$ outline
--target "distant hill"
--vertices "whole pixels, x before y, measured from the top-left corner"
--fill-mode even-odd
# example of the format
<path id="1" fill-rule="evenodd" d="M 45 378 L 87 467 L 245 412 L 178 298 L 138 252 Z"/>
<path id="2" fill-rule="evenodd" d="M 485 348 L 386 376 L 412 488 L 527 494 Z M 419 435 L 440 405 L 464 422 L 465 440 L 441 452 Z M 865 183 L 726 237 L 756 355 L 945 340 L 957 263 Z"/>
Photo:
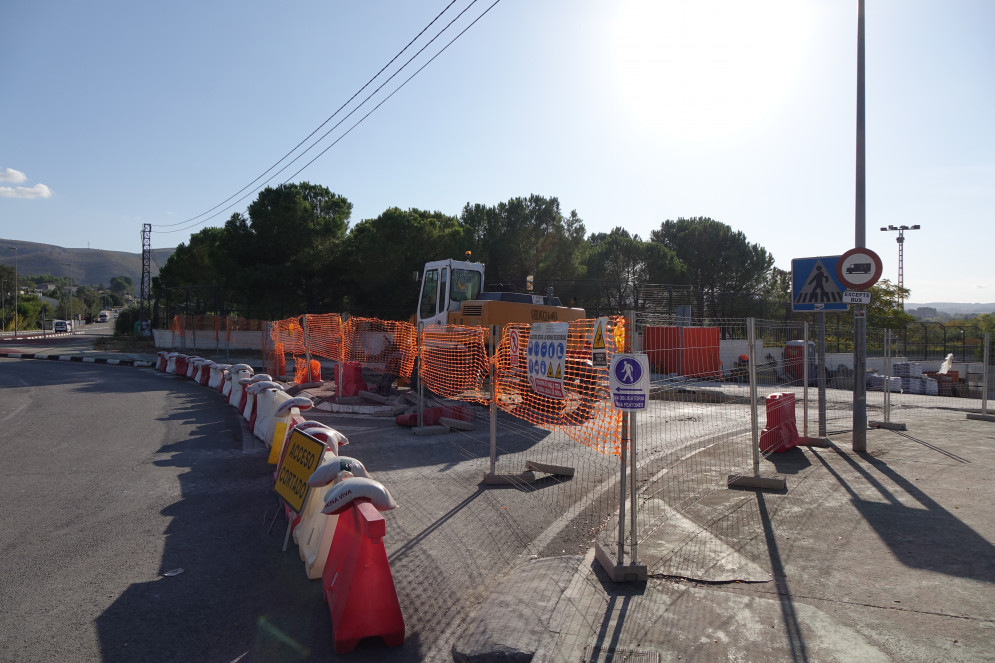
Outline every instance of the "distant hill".
<path id="1" fill-rule="evenodd" d="M 56 276 L 71 276 L 77 285 L 109 285 L 110 279 L 116 276 L 130 276 L 134 282 L 136 294 L 141 281 L 142 265 L 142 254 L 95 249 L 69 248 L 53 245 L 4 239 L 0 239 L 0 259 L 4 264 L 13 265 L 15 252 L 9 249 L 17 247 L 17 264 L 19 275 L 34 276 L 49 274 Z M 152 249 L 151 275 L 155 277 L 175 248 Z"/>
<path id="2" fill-rule="evenodd" d="M 953 315 L 962 314 L 982 314 L 995 312 L 995 303 L 959 303 L 943 302 L 919 303 L 905 302 L 904 307 L 906 311 L 919 308 L 932 308 L 937 310 L 937 311 Z"/>

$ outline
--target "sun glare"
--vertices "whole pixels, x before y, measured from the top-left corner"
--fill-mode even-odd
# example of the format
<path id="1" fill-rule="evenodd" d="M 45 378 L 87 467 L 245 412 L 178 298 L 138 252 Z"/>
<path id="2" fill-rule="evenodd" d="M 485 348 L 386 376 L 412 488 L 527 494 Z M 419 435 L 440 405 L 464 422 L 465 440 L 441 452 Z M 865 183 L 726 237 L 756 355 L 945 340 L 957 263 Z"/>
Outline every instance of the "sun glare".
<path id="1" fill-rule="evenodd" d="M 647 130 L 663 137 L 699 142 L 727 139 L 743 133 L 774 110 L 799 72 L 811 23 L 810 11 L 805 2 L 793 0 L 623 0 L 614 32 L 617 73 L 624 105 Z"/>

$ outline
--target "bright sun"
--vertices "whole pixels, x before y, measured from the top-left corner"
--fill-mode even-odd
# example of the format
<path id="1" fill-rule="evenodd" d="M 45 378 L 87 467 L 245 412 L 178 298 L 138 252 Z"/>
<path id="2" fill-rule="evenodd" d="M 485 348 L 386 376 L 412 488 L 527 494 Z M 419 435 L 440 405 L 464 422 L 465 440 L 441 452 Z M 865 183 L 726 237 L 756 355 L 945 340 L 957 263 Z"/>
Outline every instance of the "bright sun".
<path id="1" fill-rule="evenodd" d="M 800 70 L 811 25 L 811 12 L 807 3 L 799 0 L 622 0 L 614 35 L 617 71 L 624 105 L 647 129 L 660 136 L 696 142 L 708 142 L 737 136 L 772 112 Z"/>

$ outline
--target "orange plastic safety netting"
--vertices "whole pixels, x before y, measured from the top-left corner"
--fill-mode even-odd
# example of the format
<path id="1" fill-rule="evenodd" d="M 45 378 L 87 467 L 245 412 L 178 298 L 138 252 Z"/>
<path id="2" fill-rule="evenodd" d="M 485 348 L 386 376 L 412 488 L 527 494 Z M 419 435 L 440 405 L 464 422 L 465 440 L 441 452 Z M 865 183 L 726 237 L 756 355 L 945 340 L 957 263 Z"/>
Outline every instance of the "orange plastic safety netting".
<path id="1" fill-rule="evenodd" d="M 600 326 L 595 319 L 580 320 L 540 329 L 551 333 L 533 339 L 533 325 L 518 323 L 505 325 L 496 354 L 496 403 L 499 408 L 535 425 L 547 428 L 555 427 L 572 439 L 607 454 L 619 454 L 621 438 L 621 412 L 613 408 L 608 387 L 608 364 L 613 353 L 625 349 L 625 318 L 613 317 Z M 595 352 L 605 358 L 601 361 L 595 366 Z"/>
<path id="2" fill-rule="evenodd" d="M 410 377 L 417 354 L 417 330 L 411 323 L 367 318 L 351 317 L 343 325 L 343 341 L 344 361 L 357 361 L 366 369 L 380 374 L 406 378 Z"/>
<path id="3" fill-rule="evenodd" d="M 334 361 L 341 361 L 343 357 L 344 331 L 342 319 L 338 314 L 309 314 L 304 317 L 307 324 L 307 348 L 312 356 L 320 357 Z"/>
<path id="4" fill-rule="evenodd" d="M 440 397 L 484 403 L 490 403 L 490 391 L 484 388 L 484 381 L 488 378 L 489 366 L 486 346 L 489 332 L 487 328 L 449 325 L 426 328 L 422 333 L 418 377 L 428 389 Z"/>

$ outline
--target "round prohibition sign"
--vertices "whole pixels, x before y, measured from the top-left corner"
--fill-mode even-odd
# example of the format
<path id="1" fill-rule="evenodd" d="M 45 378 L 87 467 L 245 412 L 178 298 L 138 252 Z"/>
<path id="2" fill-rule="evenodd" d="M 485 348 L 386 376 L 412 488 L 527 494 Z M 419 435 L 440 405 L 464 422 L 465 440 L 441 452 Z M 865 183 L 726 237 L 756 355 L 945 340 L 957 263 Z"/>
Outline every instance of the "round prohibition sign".
<path id="1" fill-rule="evenodd" d="M 879 280 L 883 271 L 881 259 L 874 251 L 862 247 L 849 250 L 838 259 L 836 267 L 836 275 L 841 284 L 852 290 L 867 290 Z"/>

